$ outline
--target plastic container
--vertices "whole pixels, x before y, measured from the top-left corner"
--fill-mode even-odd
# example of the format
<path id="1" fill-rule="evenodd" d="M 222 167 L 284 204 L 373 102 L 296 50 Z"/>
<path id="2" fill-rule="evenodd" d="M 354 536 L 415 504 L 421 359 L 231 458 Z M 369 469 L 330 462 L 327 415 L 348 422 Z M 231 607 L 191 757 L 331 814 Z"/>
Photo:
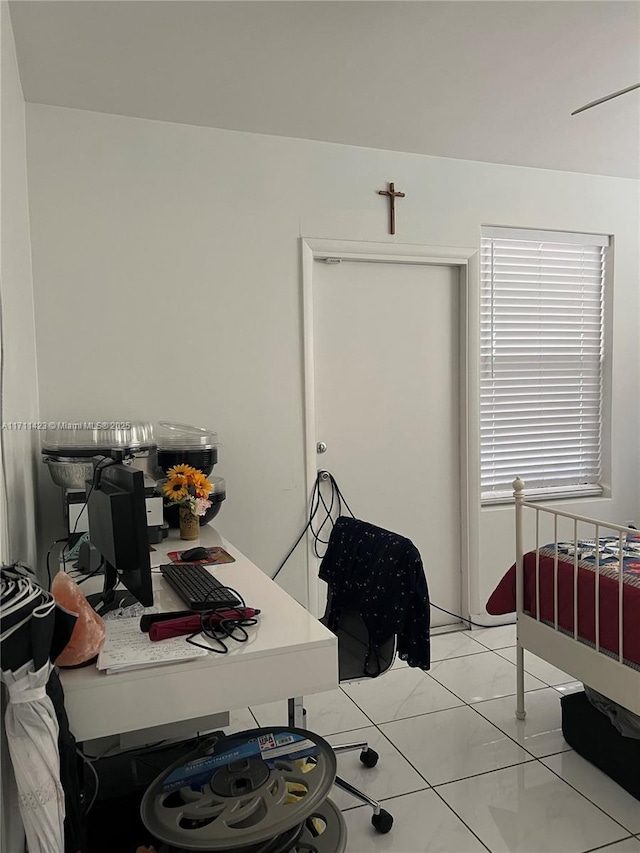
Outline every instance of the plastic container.
<path id="1" fill-rule="evenodd" d="M 151 423 L 138 421 L 97 421 L 93 422 L 70 422 L 64 426 L 45 430 L 41 446 L 42 459 L 48 466 L 53 482 L 67 489 L 84 489 L 86 480 L 93 477 L 92 456 L 107 455 L 114 449 L 123 450 L 131 459 L 131 464 L 154 479 L 157 469 L 157 451 Z"/>
<path id="2" fill-rule="evenodd" d="M 89 423 L 85 422 L 69 423 L 66 428 L 47 429 L 42 440 L 42 453 L 53 458 L 70 458 L 90 457 L 114 448 L 129 450 L 133 452 L 145 450 L 156 446 L 151 423 L 138 421 L 97 421 Z"/>
<path id="3" fill-rule="evenodd" d="M 172 466 L 179 464 L 187 464 L 199 470 L 206 475 L 210 474 L 218 459 L 218 434 L 208 429 L 186 424 L 167 422 L 158 422 L 155 432 L 155 437 L 158 447 L 158 466 L 165 475 Z"/>

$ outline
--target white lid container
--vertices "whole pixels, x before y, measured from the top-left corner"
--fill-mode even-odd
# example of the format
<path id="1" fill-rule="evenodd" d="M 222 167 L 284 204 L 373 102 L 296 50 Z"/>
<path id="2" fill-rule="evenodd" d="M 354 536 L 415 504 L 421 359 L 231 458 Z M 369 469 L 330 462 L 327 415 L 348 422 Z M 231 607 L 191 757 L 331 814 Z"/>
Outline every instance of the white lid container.
<path id="1" fill-rule="evenodd" d="M 99 454 L 105 450 L 114 449 L 132 450 L 133 452 L 147 450 L 156 446 L 151 423 L 139 421 L 103 421 L 87 422 L 77 421 L 46 430 L 42 440 L 41 453 L 56 457 L 85 457 Z"/>
<path id="2" fill-rule="evenodd" d="M 218 447 L 218 440 L 217 433 L 208 429 L 186 424 L 162 421 L 158 423 L 155 432 L 155 438 L 159 450 L 183 450 L 187 451 L 212 449 Z"/>

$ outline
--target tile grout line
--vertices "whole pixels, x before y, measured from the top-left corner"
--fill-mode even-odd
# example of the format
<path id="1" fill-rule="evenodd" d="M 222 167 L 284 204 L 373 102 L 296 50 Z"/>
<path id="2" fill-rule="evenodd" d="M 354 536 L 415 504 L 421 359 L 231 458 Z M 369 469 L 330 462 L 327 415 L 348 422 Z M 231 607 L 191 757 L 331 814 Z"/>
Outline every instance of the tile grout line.
<path id="1" fill-rule="evenodd" d="M 352 698 L 352 700 L 367 718 L 370 719 L 373 725 L 384 725 L 396 722 L 400 722 L 416 718 L 416 717 L 425 716 L 462 707 L 462 705 L 457 705 L 433 710 L 415 714 L 411 714 L 405 717 L 399 717 L 388 720 L 382 720 L 377 723 L 371 719 L 364 708 L 358 704 L 356 700 Z M 464 701 L 452 693 L 452 696 L 460 702 Z"/>
<path id="2" fill-rule="evenodd" d="M 626 827 L 616 818 L 611 815 L 607 811 L 592 800 L 585 794 L 578 789 L 576 787 L 554 770 L 543 763 L 540 758 L 541 763 L 557 777 L 604 814 L 616 823 L 626 832 L 633 834 L 633 832 Z M 618 840 L 624 840 L 623 838 Z M 611 843 L 617 843 L 616 841 Z"/>
<path id="3" fill-rule="evenodd" d="M 466 706 L 473 710 L 486 722 L 487 722 L 503 734 L 517 746 L 524 750 L 531 758 L 523 761 L 479 773 L 442 783 L 438 783 L 434 784 L 429 782 L 422 772 L 417 769 L 399 747 L 390 740 L 377 724 L 372 721 L 373 725 L 379 732 L 399 753 L 407 762 L 425 781 L 429 787 L 427 790 L 432 790 L 447 807 L 485 848 L 491 852 L 490 849 L 445 799 L 440 793 L 438 789 L 457 782 L 482 776 L 519 766 L 523 764 L 530 764 L 537 762 L 551 772 L 558 778 L 600 811 L 607 817 L 622 828 L 626 832 L 630 832 L 630 830 L 609 814 L 602 808 L 592 801 L 585 795 L 543 763 L 542 759 L 550 757 L 555 754 L 562 754 L 563 750 L 558 753 L 553 753 L 547 756 L 535 756 L 508 734 L 482 715 L 472 704 L 464 701 L 461 697 L 457 697 L 464 703 L 462 707 Z M 614 844 L 628 839 L 625 837 L 610 843 Z M 428 716 L 429 713 L 438 713 L 436 712 L 428 712 L 427 714 L 415 716 Z M 604 848 L 594 848 L 594 851 L 601 849 L 607 850 Z M 553 688 L 550 684 L 544 689 Z M 368 716 L 364 710 L 363 709 L 364 716 Z M 632 833 L 629 838 L 635 837 Z M 455 710 L 452 708 L 443 710 Z M 585 851 L 585 853 L 591 853 L 591 851 Z M 412 719 L 412 717 L 402 719 Z M 396 796 L 406 796 L 401 794 Z M 389 797 L 388 799 L 392 799 L 395 797 Z M 491 700 L 482 700 L 485 701 L 493 701 Z"/>
<path id="4" fill-rule="evenodd" d="M 476 704 L 482 704 L 482 702 L 493 701 L 497 698 L 499 699 L 506 698 L 514 694 L 509 694 L 506 696 L 496 697 L 473 704 L 468 702 L 456 694 L 449 688 L 442 684 L 433 676 L 431 676 L 437 683 L 459 700 L 463 704 L 449 708 L 445 708 L 434 711 L 425 712 L 424 714 L 419 714 L 404 718 L 398 718 L 397 720 L 383 721 L 379 724 L 372 720 L 364 709 L 353 699 L 354 703 L 379 731 L 382 736 L 392 744 L 392 745 L 405 759 L 425 780 L 430 787 L 435 787 L 426 778 L 411 762 L 407 757 L 391 739 L 380 729 L 380 725 L 403 721 L 404 720 L 414 719 L 419 716 L 427 716 L 431 714 L 454 710 L 461 707 L 467 707 L 471 708 L 486 722 L 514 743 L 514 744 L 522 749 L 535 760 L 539 760 L 539 757 L 534 755 L 533 753 L 496 725 L 481 714 L 474 706 Z M 528 692 L 532 693 L 544 689 L 549 689 L 551 685 L 547 685 L 543 688 L 537 688 Z M 516 766 L 523 763 L 530 763 L 530 758 L 525 760 L 508 766 Z M 480 774 L 473 774 L 462 779 L 472 778 L 477 775 L 484 775 L 485 772 L 494 772 L 492 771 L 484 771 Z M 459 657 L 471 657 L 471 655 Z M 426 676 L 431 673 L 425 672 Z M 460 781 L 460 779 L 450 781 Z M 444 785 L 450 783 L 440 783 Z M 343 690 L 347 696 L 346 691 Z"/>
<path id="5" fill-rule="evenodd" d="M 468 830 L 482 845 L 490 853 L 494 853 L 488 845 L 480 837 L 453 808 L 441 795 L 436 788 L 431 788 L 440 800 Z"/>
<path id="6" fill-rule="evenodd" d="M 380 733 L 398 752 L 407 762 L 425 781 L 429 787 L 435 790 L 435 788 L 444 785 L 449 784 L 478 776 L 482 776 L 500 770 L 518 766 L 521 764 L 529 763 L 533 760 L 538 760 L 526 750 L 525 751 L 530 756 L 521 761 L 506 765 L 500 768 L 495 768 L 455 779 L 440 783 L 431 783 L 421 771 L 416 767 L 399 746 L 394 743 L 376 723 L 372 724 L 377 728 Z M 480 715 L 484 721 L 492 725 L 495 725 Z M 508 738 L 508 736 L 495 726 L 494 727 Z M 457 710 L 456 709 L 444 709 L 442 710 Z M 517 747 L 521 745 L 516 743 Z"/>
<path id="7" fill-rule="evenodd" d="M 398 752 L 416 772 L 420 777 L 424 779 L 429 788 L 426 790 L 432 790 L 440 800 L 482 845 L 489 853 L 493 853 L 490 849 L 462 818 L 461 816 L 457 814 L 453 808 L 439 795 L 434 786 L 431 785 L 426 778 L 412 763 L 396 745 L 386 737 L 385 733 L 376 725 L 376 727 L 380 733 Z"/>
<path id="8" fill-rule="evenodd" d="M 475 711 L 482 719 L 510 740 L 517 746 L 524 750 L 530 757 L 522 761 L 478 773 L 441 783 L 431 783 L 426 777 L 410 760 L 404 753 L 385 733 L 380 727 L 380 725 L 373 721 L 363 709 L 352 699 L 354 703 L 371 722 L 372 725 L 387 742 L 394 748 L 425 782 L 429 788 L 421 790 L 433 790 L 439 797 L 442 801 L 479 841 L 488 850 L 487 846 L 465 822 L 462 818 L 446 801 L 439 793 L 438 789 L 447 785 L 453 784 L 457 782 L 479 777 L 522 765 L 537 762 L 550 771 L 558 778 L 606 816 L 617 824 L 626 832 L 630 832 L 630 830 L 568 782 L 553 770 L 543 763 L 543 758 L 548 758 L 553 755 L 562 754 L 566 750 L 544 756 L 535 756 L 506 732 L 505 732 L 481 714 L 474 706 L 474 704 L 482 704 L 482 702 L 472 704 L 467 702 L 443 685 L 441 685 L 459 699 L 463 704 L 455 707 L 468 707 Z M 400 718 L 398 721 L 409 719 L 413 719 L 417 716 L 428 716 L 433 713 L 440 713 L 437 711 L 431 711 L 421 715 L 416 715 L 406 718 Z M 389 797 L 384 799 L 392 799 L 412 793 L 417 793 L 414 791 Z M 548 685 L 543 689 L 553 689 L 553 685 Z M 440 711 L 455 710 L 455 708 L 447 708 Z M 627 839 L 623 838 L 611 843 L 615 843 Z M 629 837 L 635 837 L 632 833 Z M 526 692 L 537 692 L 535 690 Z M 484 701 L 494 701 L 492 700 L 481 700 Z M 386 722 L 396 722 L 395 720 Z M 497 697 L 500 698 L 509 698 L 507 697 Z"/>
<path id="9" fill-rule="evenodd" d="M 479 777 L 522 765 L 537 762 L 553 773 L 555 777 L 565 784 L 581 797 L 620 827 L 624 832 L 629 834 L 608 844 L 595 848 L 590 848 L 584 853 L 596 853 L 596 851 L 606 851 L 608 847 L 633 838 L 640 838 L 640 835 L 636 835 L 600 806 L 551 768 L 544 764 L 544 759 L 550 758 L 555 755 L 561 755 L 571 750 L 561 750 L 541 756 L 536 756 L 509 734 L 483 715 L 475 706 L 497 699 L 507 698 L 513 694 L 502 697 L 493 697 L 474 703 L 468 702 L 458 695 L 429 672 L 425 671 L 435 682 L 446 690 L 462 704 L 462 705 L 425 712 L 378 723 L 373 720 L 364 708 L 339 685 L 343 693 L 365 717 L 369 722 L 368 727 L 374 728 L 380 737 L 394 749 L 425 783 L 426 787 L 386 797 L 380 801 L 384 802 L 428 790 L 432 790 L 445 805 L 478 841 L 486 850 L 491 850 L 446 800 L 439 791 L 439 788 L 461 781 Z M 420 716 L 428 716 L 434 713 L 455 710 L 455 707 L 466 707 L 473 709 L 483 720 L 496 729 L 509 740 L 524 751 L 530 757 L 516 763 L 441 783 L 431 784 L 426 777 L 380 727 L 385 724 L 413 719 Z M 456 660 L 466 657 L 473 657 L 486 651 L 494 652 L 496 656 L 514 666 L 513 662 L 499 654 L 500 649 L 491 649 L 485 646 L 478 640 L 473 640 L 484 648 L 467 654 L 443 659 L 433 663 L 440 663 L 452 660 Z M 530 693 L 537 692 L 543 689 L 552 689 L 562 697 L 563 693 L 557 688 L 572 681 L 564 682 L 558 685 L 549 684 L 543 679 L 529 672 L 530 676 L 540 681 L 545 686 L 525 692 Z M 360 725 L 357 729 L 330 733 L 330 736 L 344 735 L 366 728 Z M 347 811 L 352 811 L 365 806 L 356 805 L 343 809 Z M 514 646 L 504 646 L 505 650 Z M 249 709 L 254 718 L 253 712 Z"/>
<path id="10" fill-rule="evenodd" d="M 634 839 L 637 837 L 632 834 L 624 838 L 611 842 L 606 845 L 599 847 L 594 848 L 590 848 L 584 853 L 600 853 L 600 851 L 604 851 L 606 853 L 606 850 L 613 846 L 625 841 Z"/>
<path id="11" fill-rule="evenodd" d="M 504 770 L 511 769 L 525 765 L 533 764 L 534 762 L 539 760 L 532 756 L 522 761 L 509 764 L 502 767 L 496 767 L 476 773 L 443 782 L 436 783 L 431 785 L 434 790 L 463 781 L 467 781 L 471 779 L 477 779 L 494 773 L 498 773 Z"/>
<path id="12" fill-rule="evenodd" d="M 484 720 L 494 727 L 506 737 L 523 750 L 534 759 L 539 760 L 540 757 L 534 755 L 531 751 L 521 744 L 513 737 L 509 733 L 504 731 L 486 717 L 472 705 L 467 705 Z M 519 762 L 523 764 L 527 762 Z M 515 709 L 514 711 L 514 717 L 515 715 Z M 515 764 L 510 766 L 516 766 Z M 465 778 L 471 778 L 470 776 Z"/>
<path id="13" fill-rule="evenodd" d="M 525 690 L 525 693 L 529 693 L 549 687 L 552 687 L 542 680 L 538 678 L 525 670 L 526 674 L 538 681 L 544 686 L 542 687 L 535 687 L 529 690 Z M 439 680 L 437 677 L 430 672 L 425 673 L 435 680 L 439 684 L 450 692 L 457 696 L 452 689 Z M 454 660 L 459 660 L 463 657 L 473 657 L 478 653 L 474 653 L 474 655 L 460 656 L 456 658 L 451 658 L 436 662 L 434 663 L 443 663 Z M 515 668 L 515 664 L 499 655 L 496 650 L 491 650 L 487 649 L 487 651 L 495 653 L 498 658 L 510 664 Z M 492 699 L 501 698 L 517 694 L 506 694 L 506 696 L 492 697 Z M 471 704 L 459 696 L 457 697 L 466 704 Z M 491 701 L 491 699 L 486 700 L 479 700 L 482 701 Z"/>

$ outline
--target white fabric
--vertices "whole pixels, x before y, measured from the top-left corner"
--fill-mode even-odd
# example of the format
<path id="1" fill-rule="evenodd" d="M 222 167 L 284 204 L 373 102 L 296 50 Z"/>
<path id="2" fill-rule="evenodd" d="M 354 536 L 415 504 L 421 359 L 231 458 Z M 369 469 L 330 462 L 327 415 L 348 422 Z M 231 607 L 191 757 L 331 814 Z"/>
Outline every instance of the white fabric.
<path id="1" fill-rule="evenodd" d="M 21 853 L 25 850 L 25 839 L 23 827 L 19 812 L 18 795 L 12 764 L 10 757 L 4 722 L 5 710 L 8 703 L 8 692 L 5 686 L 0 683 L 0 784 L 1 792 L 0 851 L 15 851 Z"/>
<path id="2" fill-rule="evenodd" d="M 9 700 L 5 715 L 5 728 L 19 796 L 19 808 L 25 831 L 29 853 L 61 853 L 64 849 L 64 792 L 60 783 L 60 767 L 58 747 L 58 723 L 52 703 L 46 693 L 46 686 L 52 666 L 49 662 L 36 672 L 31 661 L 17 671 L 2 671 L 2 680 L 8 688 Z"/>

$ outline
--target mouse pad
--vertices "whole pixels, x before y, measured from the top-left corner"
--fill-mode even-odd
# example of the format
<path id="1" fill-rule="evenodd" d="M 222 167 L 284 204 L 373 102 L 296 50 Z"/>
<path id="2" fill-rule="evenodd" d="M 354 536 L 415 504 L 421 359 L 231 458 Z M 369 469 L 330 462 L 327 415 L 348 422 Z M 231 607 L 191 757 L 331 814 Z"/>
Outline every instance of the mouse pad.
<path id="1" fill-rule="evenodd" d="M 178 565 L 188 564 L 191 565 L 210 565 L 234 562 L 235 558 L 230 555 L 226 550 L 220 546 L 206 548 L 208 554 L 207 558 L 200 560 L 181 561 L 180 556 L 181 551 L 174 551 L 168 552 L 168 558 L 174 563 Z"/>

